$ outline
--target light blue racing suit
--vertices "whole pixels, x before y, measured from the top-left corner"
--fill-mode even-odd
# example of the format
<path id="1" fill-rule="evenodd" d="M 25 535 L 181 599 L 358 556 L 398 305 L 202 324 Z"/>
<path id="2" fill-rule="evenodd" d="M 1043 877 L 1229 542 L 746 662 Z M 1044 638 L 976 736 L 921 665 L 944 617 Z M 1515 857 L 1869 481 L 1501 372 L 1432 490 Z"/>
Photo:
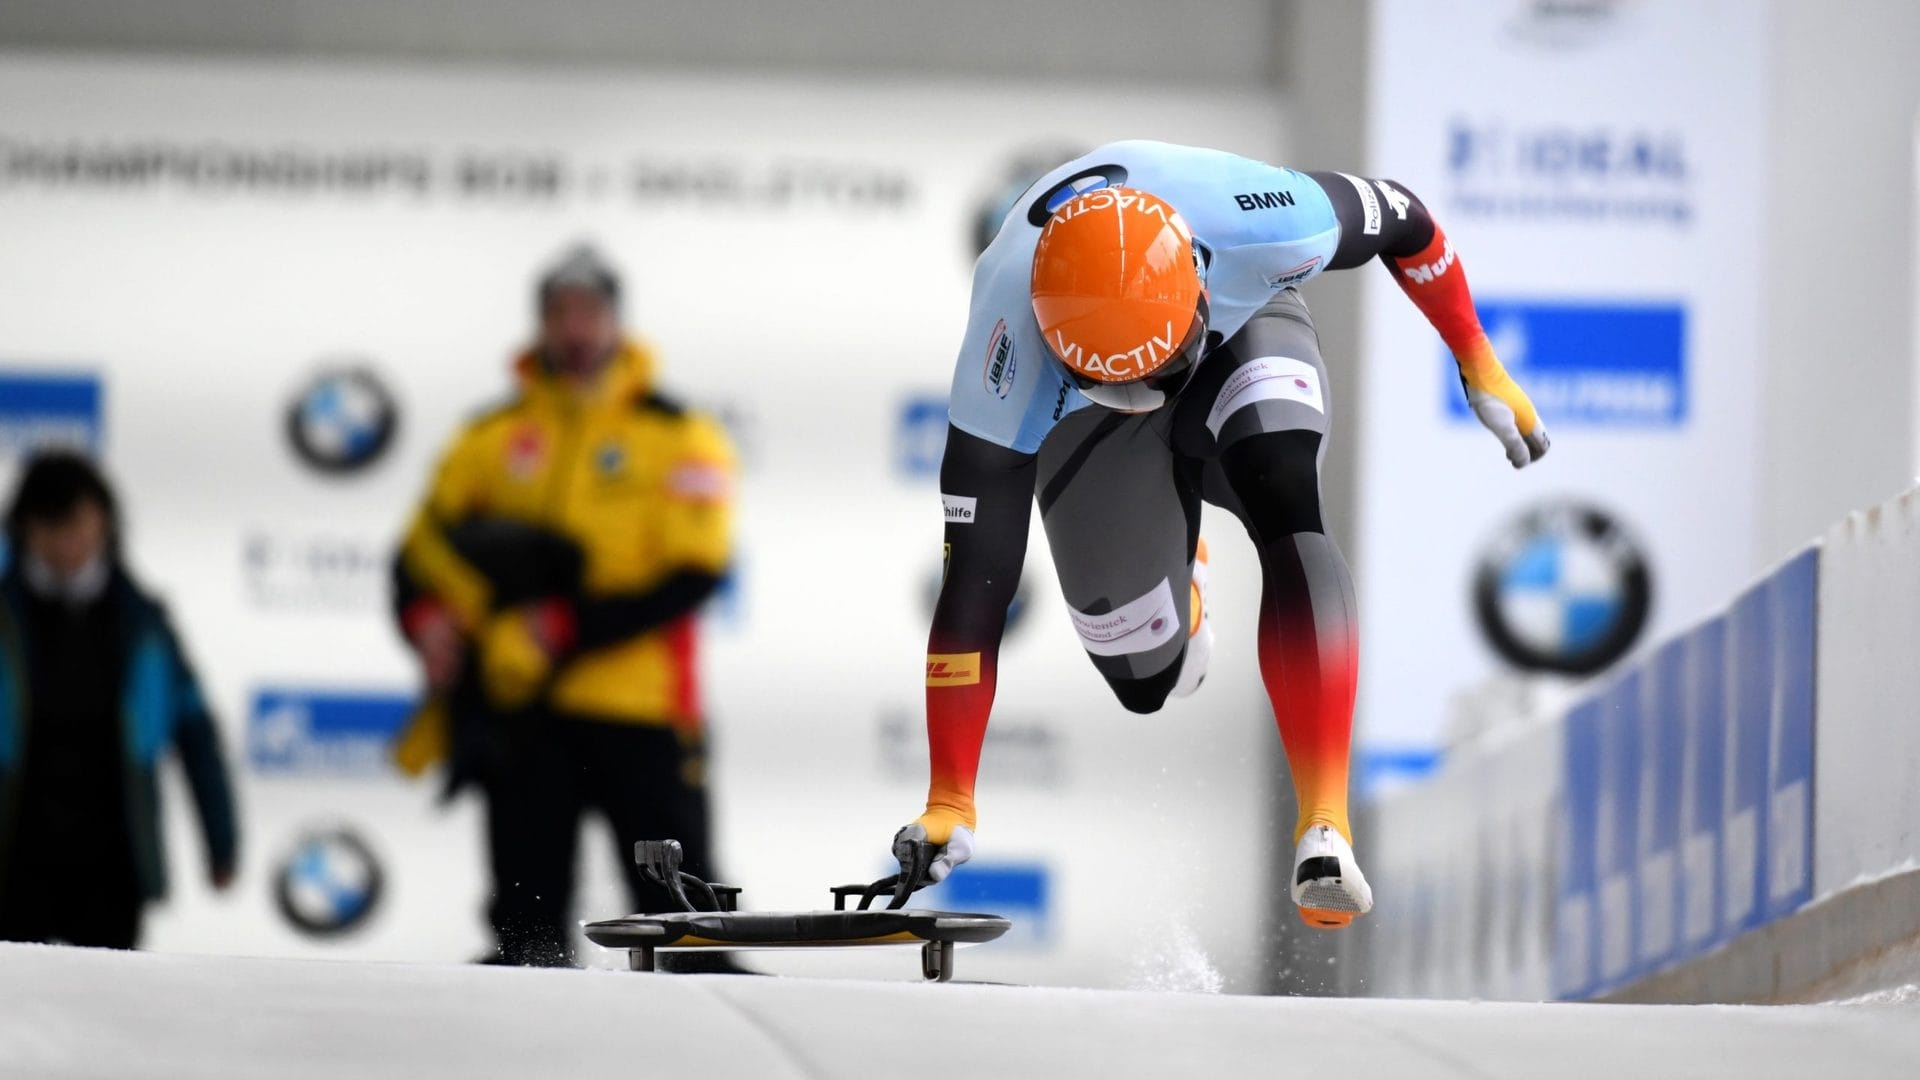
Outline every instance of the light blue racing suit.
<path id="1" fill-rule="evenodd" d="M 1053 210 L 1077 195 L 1103 187 L 1123 186 L 1151 192 L 1180 212 L 1208 258 L 1209 328 L 1225 341 L 1240 331 L 1254 313 L 1283 290 L 1314 278 L 1333 259 L 1341 228 L 1325 191 L 1306 174 L 1216 150 L 1139 140 L 1110 143 L 1053 170 L 1019 197 L 974 269 L 970 318 L 956 363 L 950 394 L 950 419 L 955 428 L 1021 453 L 1035 453 L 1055 423 L 1091 403 L 1076 390 L 1044 345 L 1031 304 L 1030 281 L 1036 241 Z"/>

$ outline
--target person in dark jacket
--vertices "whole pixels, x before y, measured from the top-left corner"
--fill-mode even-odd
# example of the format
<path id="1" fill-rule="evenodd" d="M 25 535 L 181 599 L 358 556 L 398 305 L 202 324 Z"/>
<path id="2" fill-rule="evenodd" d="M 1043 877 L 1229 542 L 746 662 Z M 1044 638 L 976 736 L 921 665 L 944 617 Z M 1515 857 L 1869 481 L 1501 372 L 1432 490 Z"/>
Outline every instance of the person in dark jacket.
<path id="1" fill-rule="evenodd" d="M 87 459 L 68 451 L 43 452 L 27 464 L 6 517 L 7 566 L 0 578 L 0 939 L 130 948 L 139 941 L 144 904 L 165 895 L 166 883 L 157 766 L 169 749 L 179 755 L 199 813 L 211 882 L 224 890 L 233 880 L 237 847 L 234 807 L 215 725 L 164 609 L 132 580 L 121 561 L 116 501 L 104 477 Z"/>

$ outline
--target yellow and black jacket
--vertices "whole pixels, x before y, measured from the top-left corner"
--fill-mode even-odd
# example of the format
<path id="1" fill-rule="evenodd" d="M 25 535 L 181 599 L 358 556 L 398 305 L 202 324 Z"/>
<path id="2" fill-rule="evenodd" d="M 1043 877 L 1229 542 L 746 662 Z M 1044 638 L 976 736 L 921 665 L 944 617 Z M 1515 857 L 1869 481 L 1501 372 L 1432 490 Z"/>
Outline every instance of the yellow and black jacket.
<path id="1" fill-rule="evenodd" d="M 584 394 L 556 383 L 531 355 L 518 360 L 519 393 L 512 401 L 470 423 L 447 450 L 427 498 L 412 520 L 397 561 L 397 598 L 404 623 L 421 602 L 441 605 L 472 640 L 483 642 L 488 624 L 530 601 L 563 605 L 572 644 L 540 691 L 539 703 L 551 712 L 600 721 L 668 726 L 697 734 L 701 713 L 695 671 L 695 609 L 715 589 L 729 562 L 734 455 L 721 426 L 706 416 L 681 409 L 651 392 L 651 356 L 642 346 L 626 342 L 594 391 Z M 438 749 L 416 745 L 413 766 L 423 766 Z M 475 534 L 496 538 L 491 546 L 470 541 Z"/>

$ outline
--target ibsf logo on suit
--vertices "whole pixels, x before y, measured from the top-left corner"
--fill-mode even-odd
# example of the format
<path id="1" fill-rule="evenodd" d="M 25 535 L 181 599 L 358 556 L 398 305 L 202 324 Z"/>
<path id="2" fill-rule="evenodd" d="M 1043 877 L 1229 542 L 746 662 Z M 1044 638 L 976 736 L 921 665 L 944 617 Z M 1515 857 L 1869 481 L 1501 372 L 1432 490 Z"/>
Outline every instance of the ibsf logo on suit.
<path id="1" fill-rule="evenodd" d="M 1002 399 L 1007 398 L 1012 390 L 1017 370 L 1017 357 L 1014 339 L 1008 328 L 1006 321 L 1002 319 L 997 324 L 989 338 L 985 356 L 983 379 L 986 388 Z"/>

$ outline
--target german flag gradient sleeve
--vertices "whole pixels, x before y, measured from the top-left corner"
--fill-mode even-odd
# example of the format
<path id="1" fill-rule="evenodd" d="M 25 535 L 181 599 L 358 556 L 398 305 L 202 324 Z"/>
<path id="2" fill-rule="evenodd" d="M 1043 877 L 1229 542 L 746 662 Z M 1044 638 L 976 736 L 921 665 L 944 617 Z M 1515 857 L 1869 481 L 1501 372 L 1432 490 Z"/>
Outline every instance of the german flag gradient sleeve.
<path id="1" fill-rule="evenodd" d="M 1341 238 L 1329 268 L 1342 269 L 1361 265 L 1378 256 L 1403 291 L 1440 335 L 1455 359 L 1468 402 L 1482 424 L 1500 440 L 1513 467 L 1520 468 L 1544 456 L 1550 445 L 1546 429 L 1530 399 L 1503 367 L 1479 321 L 1464 268 L 1453 244 L 1422 202 L 1397 182 L 1317 171 L 1308 175 L 1325 190 L 1341 225 Z"/>
<path id="2" fill-rule="evenodd" d="M 928 640 L 925 688 L 930 772 L 926 810 L 917 821 L 933 844 L 946 845 L 957 825 L 973 830 L 977 824 L 974 791 L 979 759 L 995 691 L 998 649 L 1025 558 L 1036 468 L 1034 456 L 1008 449 L 950 427 L 941 472 L 945 550 L 943 580 Z"/>
<path id="3" fill-rule="evenodd" d="M 1521 468 L 1544 455 L 1550 445 L 1546 430 L 1529 398 L 1502 365 L 1479 322 L 1463 265 L 1444 231 L 1435 222 L 1429 243 L 1409 256 L 1384 255 L 1383 259 L 1393 271 L 1396 283 L 1435 328 L 1454 355 L 1465 394 L 1477 417 L 1501 442 L 1514 469 Z"/>

